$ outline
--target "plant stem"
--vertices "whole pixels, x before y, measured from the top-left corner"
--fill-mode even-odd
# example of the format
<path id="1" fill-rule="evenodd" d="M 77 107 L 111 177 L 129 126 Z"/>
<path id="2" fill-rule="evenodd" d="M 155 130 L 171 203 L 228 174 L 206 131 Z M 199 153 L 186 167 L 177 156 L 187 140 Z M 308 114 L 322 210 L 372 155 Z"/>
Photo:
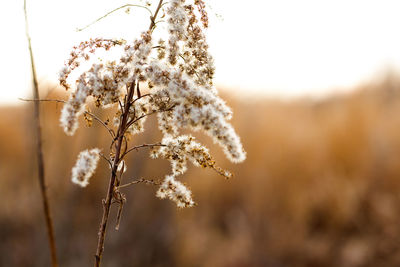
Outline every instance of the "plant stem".
<path id="1" fill-rule="evenodd" d="M 151 23 L 149 27 L 149 31 L 153 31 L 152 30 L 155 26 L 155 20 L 158 14 L 158 13 L 162 6 L 163 2 L 163 0 L 160 0 L 157 7 L 155 13 L 153 14 L 155 15 L 150 17 L 151 21 Z"/>
<path id="2" fill-rule="evenodd" d="M 133 102 L 132 101 L 136 84 L 134 80 L 129 88 L 129 89 L 126 97 L 124 101 L 122 119 L 119 125 L 116 137 L 117 141 L 115 156 L 108 188 L 106 197 L 103 203 L 103 214 L 98 235 L 98 241 L 95 258 L 95 262 L 94 266 L 99 267 L 100 265 L 104 249 L 104 244 L 107 226 L 113 195 L 117 174 L 118 165 L 123 155 L 121 153 L 121 149 L 123 145 L 124 135 L 126 131 L 129 116 L 130 108 Z M 149 29 L 150 32 L 155 26 L 155 20 L 160 9 L 162 5 L 163 0 L 160 0 L 154 15 L 150 17 L 151 21 Z"/>
<path id="3" fill-rule="evenodd" d="M 58 267 L 58 263 L 57 258 L 54 232 L 53 223 L 50 211 L 47 189 L 45 181 L 45 173 L 42 144 L 42 139 L 40 119 L 40 110 L 39 101 L 34 101 L 34 119 L 36 135 L 36 149 L 38 169 L 38 176 L 41 193 L 44 212 L 47 229 L 48 237 L 48 241 L 50 249 L 52 265 L 54 267 Z M 24 12 L 25 18 L 26 34 L 30 56 L 31 64 L 32 75 L 33 85 L 33 95 L 34 99 L 39 99 L 39 91 L 34 61 L 32 49 L 31 45 L 31 41 L 28 28 L 28 23 L 26 7 L 26 0 L 24 0 Z"/>
<path id="4" fill-rule="evenodd" d="M 120 155 L 123 142 L 124 135 L 128 118 L 135 85 L 135 82 L 133 82 L 129 89 L 128 94 L 125 100 L 124 105 L 124 111 L 122 117 L 122 119 L 117 132 L 117 142 L 114 160 L 110 179 L 106 197 L 105 201 L 103 203 L 103 214 L 98 235 L 98 243 L 95 258 L 95 265 L 96 267 L 100 266 L 101 259 L 104 249 L 104 242 L 106 233 L 106 229 L 110 211 L 111 203 L 113 195 L 114 187 L 117 175 L 117 170 L 120 159 Z"/>

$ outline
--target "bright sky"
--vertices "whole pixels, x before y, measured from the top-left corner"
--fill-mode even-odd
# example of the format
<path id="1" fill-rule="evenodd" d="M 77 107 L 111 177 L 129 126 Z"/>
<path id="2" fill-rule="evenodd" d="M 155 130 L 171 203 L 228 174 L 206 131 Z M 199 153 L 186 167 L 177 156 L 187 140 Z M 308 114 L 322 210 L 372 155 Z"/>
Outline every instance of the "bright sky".
<path id="1" fill-rule="evenodd" d="M 210 14 L 211 20 L 211 27 L 208 38 L 217 69 L 216 84 L 249 93 L 260 92 L 271 95 L 290 96 L 309 94 L 323 95 L 335 89 L 348 88 L 368 80 L 374 75 L 387 68 L 400 69 L 400 17 L 397 13 L 400 9 L 400 0 L 253 0 L 241 1 L 223 0 L 208 1 L 213 10 Z M 83 32 L 78 33 L 74 30 L 85 25 L 112 9 L 127 3 L 135 4 L 139 1 L 79 0 L 57 1 L 51 0 L 27 0 L 31 35 L 38 75 L 41 80 L 56 82 L 57 73 L 69 53 L 72 46 L 90 37 L 101 37 L 132 38 L 148 26 L 148 15 L 144 9 L 132 9 L 129 16 L 122 11 L 106 19 Z M 2 40 L 0 44 L 0 77 L 2 81 L 0 92 L 0 103 L 15 102 L 18 97 L 27 97 L 31 89 L 29 57 L 25 37 L 23 10 L 23 0 L 3 1 L 0 5 L 0 32 Z"/>

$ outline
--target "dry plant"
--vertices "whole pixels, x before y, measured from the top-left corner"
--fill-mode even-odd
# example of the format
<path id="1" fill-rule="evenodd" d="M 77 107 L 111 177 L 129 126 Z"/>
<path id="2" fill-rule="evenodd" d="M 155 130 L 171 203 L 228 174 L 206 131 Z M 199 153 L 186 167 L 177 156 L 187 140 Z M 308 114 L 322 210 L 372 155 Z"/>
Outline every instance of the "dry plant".
<path id="1" fill-rule="evenodd" d="M 121 189 L 133 184 L 140 183 L 159 185 L 157 196 L 162 199 L 167 198 L 175 202 L 178 207 L 190 207 L 195 205 L 191 192 L 184 183 L 177 180 L 178 176 L 185 173 L 188 160 L 196 166 L 213 169 L 219 174 L 227 178 L 231 177 L 231 173 L 218 167 L 207 149 L 192 136 L 180 133 L 184 129 L 204 132 L 222 147 L 228 159 L 235 163 L 243 161 L 246 156 L 239 138 L 229 122 L 232 116 L 231 110 L 218 95 L 213 83 L 214 70 L 213 59 L 209 53 L 204 31 L 208 26 L 208 20 L 205 4 L 202 0 L 174 0 L 164 3 L 160 0 L 152 14 L 150 2 L 144 6 L 151 14 L 149 27 L 132 43 L 121 40 L 114 40 L 99 38 L 83 42 L 73 50 L 59 76 L 60 84 L 67 90 L 72 91 L 62 110 L 60 119 L 61 125 L 67 135 L 73 135 L 78 127 L 78 118 L 82 114 L 89 125 L 95 120 L 105 127 L 111 138 L 110 153 L 104 154 L 98 147 L 81 152 L 72 171 L 72 181 L 83 187 L 87 186 L 100 158 L 106 159 L 111 169 L 111 173 L 106 196 L 103 202 L 103 214 L 98 235 L 98 241 L 95 259 L 95 266 L 100 266 L 103 253 L 106 232 L 112 202 L 119 204 L 116 229 L 118 229 L 123 205 L 126 199 Z M 127 168 L 125 158 L 127 154 L 142 148 L 151 148 L 151 158 L 164 158 L 171 162 L 173 172 L 160 181 L 137 179 L 122 185 L 123 174 Z M 160 142 L 130 146 L 134 135 L 144 131 L 144 123 L 149 115 L 157 115 L 159 129 L 164 136 Z M 86 106 L 89 97 L 93 98 L 98 108 L 114 107 L 118 110 L 112 120 L 104 120 L 90 111 Z M 153 40 L 153 34 L 159 21 L 157 17 L 163 17 L 167 24 L 166 39 Z M 100 50 L 121 52 L 118 60 L 107 60 L 90 61 Z M 85 64 L 90 62 L 88 70 L 83 68 Z M 72 73 L 77 75 L 76 79 L 72 79 Z"/>
<path id="2" fill-rule="evenodd" d="M 57 255 L 56 250 L 55 237 L 52 218 L 50 210 L 49 201 L 46 184 L 45 177 L 45 171 L 43 155 L 42 140 L 41 126 L 40 119 L 40 110 L 39 101 L 34 101 L 34 111 L 33 115 L 34 119 L 36 144 L 36 150 L 38 169 L 38 177 L 41 193 L 43 207 L 45 218 L 48 237 L 48 241 L 50 250 L 52 265 L 54 267 L 58 267 Z M 34 99 L 39 99 L 39 89 L 34 61 L 33 53 L 31 44 L 31 40 L 29 32 L 27 15 L 26 0 L 24 0 L 24 5 L 25 27 L 27 40 L 31 64 L 32 78 L 32 85 L 33 95 Z"/>

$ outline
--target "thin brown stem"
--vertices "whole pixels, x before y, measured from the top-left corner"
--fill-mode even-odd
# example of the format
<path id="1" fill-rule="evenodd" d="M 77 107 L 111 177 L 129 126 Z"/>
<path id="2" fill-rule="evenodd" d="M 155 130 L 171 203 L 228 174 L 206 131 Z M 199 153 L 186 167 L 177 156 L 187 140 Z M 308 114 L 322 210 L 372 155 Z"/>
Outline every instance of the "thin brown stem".
<path id="1" fill-rule="evenodd" d="M 141 148 L 147 148 L 145 147 L 152 148 L 158 146 L 166 146 L 165 144 L 157 143 L 153 144 L 144 144 L 133 147 L 129 149 L 124 153 L 122 157 L 123 157 L 130 152 L 134 150 L 137 150 Z"/>
<path id="2" fill-rule="evenodd" d="M 100 17 L 91 23 L 82 28 L 78 28 L 77 31 L 82 31 L 96 23 L 105 18 L 111 14 L 117 11 L 126 7 L 134 7 L 143 8 L 147 10 L 150 14 L 151 17 L 152 15 L 152 13 L 150 9 L 145 6 L 133 4 L 125 4 L 108 12 L 104 15 Z"/>
<path id="3" fill-rule="evenodd" d="M 150 94 L 146 94 L 142 95 L 140 96 L 142 97 L 134 99 L 132 103 L 132 104 L 141 99 L 141 98 L 148 97 L 152 98 L 152 95 Z"/>
<path id="4" fill-rule="evenodd" d="M 39 102 L 51 102 L 64 103 L 64 104 L 68 101 L 57 99 L 31 99 L 19 98 L 19 100 L 24 101 Z"/>
<path id="5" fill-rule="evenodd" d="M 109 217 L 111 204 L 113 196 L 115 181 L 116 181 L 118 165 L 120 158 L 121 149 L 123 145 L 125 131 L 127 122 L 129 115 L 129 110 L 135 87 L 134 81 L 130 87 L 124 104 L 125 108 L 122 115 L 122 119 L 117 132 L 117 142 L 114 160 L 110 179 L 106 197 L 105 201 L 103 203 L 104 208 L 103 210 L 103 214 L 98 235 L 98 243 L 95 258 L 95 267 L 100 266 L 102 256 L 104 249 L 104 242 L 105 238 L 108 219 Z"/>
<path id="6" fill-rule="evenodd" d="M 151 23 L 149 27 L 149 31 L 152 31 L 155 26 L 156 23 L 155 20 L 163 4 L 163 0 L 160 0 L 156 10 L 154 14 L 155 15 L 150 17 L 151 21 Z"/>
<path id="7" fill-rule="evenodd" d="M 137 94 L 137 98 L 140 99 L 141 97 L 141 93 L 139 85 L 140 84 L 138 81 L 136 90 Z"/>
<path id="8" fill-rule="evenodd" d="M 100 123 L 104 128 L 108 131 L 112 138 L 115 138 L 115 134 L 113 130 L 107 126 L 107 124 L 94 114 L 88 111 L 85 111 L 84 114 L 86 114 L 90 116 Z"/>
<path id="9" fill-rule="evenodd" d="M 171 105 L 173 106 L 166 108 L 168 109 L 162 110 L 158 110 L 152 111 L 148 113 L 142 115 L 136 118 L 130 120 L 127 124 L 126 129 L 127 129 L 133 124 L 142 119 L 146 117 L 154 114 L 158 112 L 164 112 L 172 110 L 175 106 L 176 105 Z"/>
<path id="10" fill-rule="evenodd" d="M 162 183 L 159 181 L 150 180 L 142 178 L 137 180 L 136 180 L 123 185 L 118 186 L 118 190 L 122 188 L 127 187 L 131 185 L 142 183 L 149 185 L 159 185 Z"/>
<path id="11" fill-rule="evenodd" d="M 109 165 L 111 169 L 113 165 L 112 164 L 111 160 L 107 158 L 104 154 L 100 153 L 99 154 Z"/>
<path id="12" fill-rule="evenodd" d="M 144 114 L 134 119 L 132 119 L 127 123 L 126 128 L 127 129 L 133 124 L 138 121 L 144 118 L 145 117 L 149 116 L 156 113 L 156 111 L 151 111 L 153 112 L 150 112 L 146 114 Z"/>
<path id="13" fill-rule="evenodd" d="M 42 137 L 40 119 L 40 106 L 38 101 L 34 101 L 34 119 L 36 135 L 36 149 L 38 169 L 38 178 L 41 192 L 43 208 L 45 217 L 49 245 L 51 257 L 52 267 L 58 267 L 58 263 L 56 250 L 55 237 L 52 217 L 51 215 L 45 178 L 45 171 L 43 155 L 42 142 Z M 32 75 L 33 85 L 33 95 L 35 99 L 39 99 L 39 91 L 37 78 L 32 49 L 30 35 L 29 36 L 27 13 L 26 4 L 26 0 L 24 0 L 24 12 L 25 18 L 26 34 L 30 56 L 31 64 Z"/>

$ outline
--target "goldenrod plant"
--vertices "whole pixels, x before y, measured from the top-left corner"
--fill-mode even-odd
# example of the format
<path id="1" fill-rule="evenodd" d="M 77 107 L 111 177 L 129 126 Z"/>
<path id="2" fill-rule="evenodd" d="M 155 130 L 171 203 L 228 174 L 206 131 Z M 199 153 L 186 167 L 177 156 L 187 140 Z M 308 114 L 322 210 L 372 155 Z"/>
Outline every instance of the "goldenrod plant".
<path id="1" fill-rule="evenodd" d="M 166 2 L 159 0 L 155 6 L 155 12 L 150 15 L 150 26 L 133 42 L 100 38 L 83 42 L 74 48 L 59 75 L 60 84 L 71 93 L 69 99 L 65 103 L 61 113 L 60 123 L 67 135 L 73 135 L 78 127 L 78 119 L 83 113 L 88 122 L 94 118 L 106 128 L 112 139 L 108 155 L 98 148 L 82 151 L 72 171 L 72 181 L 83 187 L 87 186 L 100 158 L 104 158 L 110 164 L 111 172 L 108 189 L 103 203 L 104 207 L 95 259 L 95 266 L 100 266 L 104 248 L 104 243 L 111 205 L 115 202 L 120 203 L 120 212 L 126 197 L 120 190 L 133 182 L 124 185 L 121 180 L 125 171 L 128 167 L 124 158 L 130 151 L 147 147 L 151 149 L 150 156 L 154 158 L 164 158 L 171 162 L 172 170 L 160 183 L 144 179 L 136 180 L 159 185 L 157 196 L 163 199 L 167 198 L 175 202 L 178 207 L 191 207 L 195 204 L 191 192 L 185 184 L 176 178 L 186 172 L 188 160 L 196 166 L 214 169 L 220 175 L 229 178 L 231 173 L 218 167 L 206 147 L 200 143 L 192 135 L 182 134 L 182 130 L 202 131 L 212 138 L 215 143 L 222 147 L 228 159 L 235 163 L 242 162 L 246 155 L 239 138 L 229 121 L 233 112 L 219 96 L 213 82 L 215 70 L 212 57 L 209 53 L 208 46 L 204 32 L 208 26 L 208 18 L 205 3 L 201 0 L 173 0 Z M 130 145 L 134 140 L 133 136 L 144 131 L 144 123 L 149 115 L 157 115 L 158 126 L 163 136 L 162 140 L 152 144 Z M 117 111 L 110 122 L 104 121 L 86 108 L 90 97 L 98 108 L 113 108 Z M 160 28 L 156 26 L 161 13 L 167 23 L 165 39 L 153 40 L 153 33 Z M 120 51 L 119 59 L 107 60 L 92 60 L 99 50 L 110 51 Z M 83 65 L 90 65 L 85 70 Z M 147 9 L 152 8 L 149 2 Z"/>

